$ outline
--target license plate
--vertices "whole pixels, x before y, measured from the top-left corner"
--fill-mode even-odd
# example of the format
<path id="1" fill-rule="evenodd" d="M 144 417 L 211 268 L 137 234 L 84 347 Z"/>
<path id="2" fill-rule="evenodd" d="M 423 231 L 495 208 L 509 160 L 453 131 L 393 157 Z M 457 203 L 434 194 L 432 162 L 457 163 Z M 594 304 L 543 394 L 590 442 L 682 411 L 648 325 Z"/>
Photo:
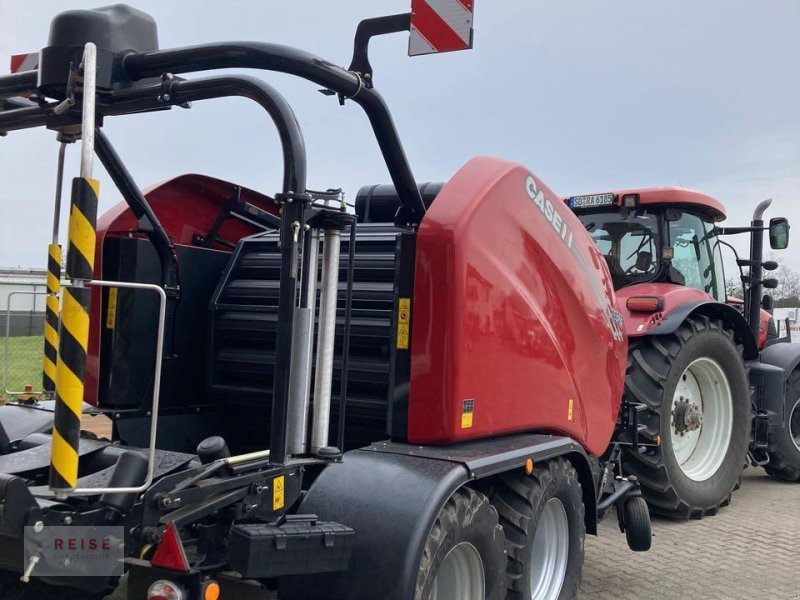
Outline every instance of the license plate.
<path id="1" fill-rule="evenodd" d="M 611 193 L 606 193 L 602 194 L 594 194 L 569 197 L 569 206 L 574 209 L 589 208 L 601 207 L 614 205 L 616 201 L 616 195 Z"/>

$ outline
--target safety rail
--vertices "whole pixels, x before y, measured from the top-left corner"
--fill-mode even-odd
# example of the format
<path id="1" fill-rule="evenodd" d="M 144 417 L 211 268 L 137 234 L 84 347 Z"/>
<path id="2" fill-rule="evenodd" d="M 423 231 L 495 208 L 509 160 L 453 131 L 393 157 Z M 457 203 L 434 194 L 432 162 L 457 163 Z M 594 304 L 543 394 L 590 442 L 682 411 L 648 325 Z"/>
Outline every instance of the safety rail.
<path id="1" fill-rule="evenodd" d="M 148 466 L 145 480 L 141 485 L 133 487 L 101 488 L 76 488 L 68 492 L 69 496 L 80 495 L 93 495 L 109 493 L 138 493 L 146 491 L 150 486 L 154 477 L 155 459 L 162 364 L 163 360 L 163 344 L 164 338 L 167 296 L 163 288 L 155 284 L 136 283 L 115 281 L 93 280 L 85 283 L 90 287 L 103 287 L 153 291 L 158 294 L 160 303 L 158 318 L 153 390 L 151 406 L 151 417 L 150 435 L 148 449 Z"/>

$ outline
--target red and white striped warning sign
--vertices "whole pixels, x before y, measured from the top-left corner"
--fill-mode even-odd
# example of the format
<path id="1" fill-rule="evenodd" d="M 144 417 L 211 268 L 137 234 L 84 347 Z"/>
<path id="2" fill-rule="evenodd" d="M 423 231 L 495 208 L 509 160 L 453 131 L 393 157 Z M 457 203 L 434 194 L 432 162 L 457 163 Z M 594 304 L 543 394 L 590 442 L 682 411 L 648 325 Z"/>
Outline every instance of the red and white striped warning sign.
<path id="1" fill-rule="evenodd" d="M 35 70 L 38 68 L 39 52 L 31 53 L 13 55 L 11 57 L 11 74 L 15 73 Z"/>
<path id="2" fill-rule="evenodd" d="M 411 23 L 409 45 L 409 56 L 468 49 L 472 47 L 474 0 L 412 0 L 411 11 Z"/>

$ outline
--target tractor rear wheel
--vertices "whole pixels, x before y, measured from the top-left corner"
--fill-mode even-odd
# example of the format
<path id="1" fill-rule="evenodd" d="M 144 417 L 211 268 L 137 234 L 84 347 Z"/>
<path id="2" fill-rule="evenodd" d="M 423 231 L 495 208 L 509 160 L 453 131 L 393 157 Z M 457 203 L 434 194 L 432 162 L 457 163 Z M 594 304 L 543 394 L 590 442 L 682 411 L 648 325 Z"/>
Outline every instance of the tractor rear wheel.
<path id="1" fill-rule="evenodd" d="M 786 419 L 785 428 L 771 433 L 769 441 L 769 454 L 770 462 L 764 467 L 768 474 L 775 478 L 787 481 L 800 482 L 800 367 L 790 375 L 787 387 L 786 396 Z"/>
<path id="2" fill-rule="evenodd" d="M 582 488 L 574 468 L 566 459 L 555 459 L 537 466 L 531 474 L 501 474 L 494 487 L 492 500 L 500 515 L 500 522 L 505 533 L 506 550 L 508 558 L 507 577 L 508 593 L 506 597 L 510 600 L 565 600 L 575 598 L 583 567 L 585 528 Z"/>
<path id="3" fill-rule="evenodd" d="M 461 488 L 452 495 L 439 513 L 427 538 L 419 568 L 414 598 L 416 600 L 501 600 L 505 593 L 505 560 L 503 530 L 498 523 L 498 514 L 485 495 L 469 488 Z"/>
<path id="4" fill-rule="evenodd" d="M 698 518 L 715 513 L 730 501 L 731 493 L 737 488 L 749 445 L 751 417 L 749 384 L 740 346 L 735 343 L 733 333 L 725 328 L 721 321 L 701 316 L 688 318 L 674 334 L 633 339 L 629 352 L 625 392 L 628 402 L 644 404 L 647 410 L 641 421 L 652 440 L 660 440 L 660 445 L 641 453 L 634 447 L 627 451 L 623 464 L 625 473 L 638 476 L 645 497 L 653 512 L 673 518 Z"/>

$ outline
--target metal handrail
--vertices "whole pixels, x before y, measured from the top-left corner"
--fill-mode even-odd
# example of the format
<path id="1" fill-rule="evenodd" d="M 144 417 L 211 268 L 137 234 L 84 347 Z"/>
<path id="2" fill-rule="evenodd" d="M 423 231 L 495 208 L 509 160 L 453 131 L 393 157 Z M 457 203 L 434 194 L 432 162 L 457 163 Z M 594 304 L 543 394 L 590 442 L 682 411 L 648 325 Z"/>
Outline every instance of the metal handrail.
<path id="1" fill-rule="evenodd" d="M 68 492 L 69 496 L 80 495 L 93 495 L 109 493 L 140 493 L 146 491 L 150 486 L 154 478 L 155 459 L 160 391 L 163 351 L 164 329 L 167 297 L 165 291 L 160 286 L 152 284 L 97 280 L 92 280 L 84 283 L 91 287 L 112 287 L 152 291 L 158 294 L 160 303 L 157 333 L 157 341 L 153 390 L 151 413 L 152 417 L 151 422 L 148 452 L 148 468 L 145 480 L 140 486 L 130 487 L 104 488 L 76 488 Z"/>

